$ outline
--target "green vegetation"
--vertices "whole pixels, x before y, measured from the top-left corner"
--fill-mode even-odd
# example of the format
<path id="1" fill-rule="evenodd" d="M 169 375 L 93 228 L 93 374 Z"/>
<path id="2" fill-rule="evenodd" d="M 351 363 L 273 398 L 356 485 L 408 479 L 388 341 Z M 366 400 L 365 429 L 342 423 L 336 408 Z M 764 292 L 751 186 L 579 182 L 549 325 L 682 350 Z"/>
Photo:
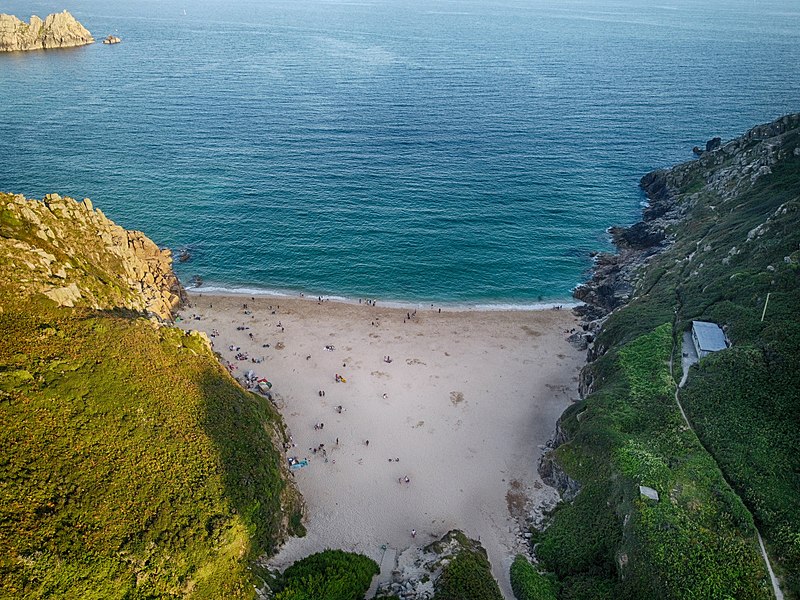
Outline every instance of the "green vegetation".
<path id="1" fill-rule="evenodd" d="M 145 304 L 128 280 L 126 258 L 105 248 L 115 237 L 123 245 L 127 234 L 101 216 L 68 200 L 54 202 L 49 210 L 39 203 L 15 201 L 12 195 L 0 194 L 0 448 L 0 598 L 152 598 L 156 597 L 253 598 L 255 580 L 248 565 L 261 554 L 273 551 L 289 529 L 302 527 L 298 494 L 285 483 L 283 459 L 275 444 L 284 441 L 282 419 L 265 399 L 243 391 L 222 367 L 204 339 L 152 321 L 122 306 Z M 63 308 L 36 292 L 76 282 L 86 301 L 112 309 Z"/>
<path id="2" fill-rule="evenodd" d="M 573 440 L 557 450 L 563 467 L 585 485 L 573 504 L 563 506 L 555 513 L 552 526 L 542 535 L 537 553 L 544 567 L 557 575 L 562 583 L 560 598 L 610 597 L 615 598 L 718 598 L 723 592 L 739 598 L 767 598 L 764 568 L 757 551 L 753 526 L 749 516 L 693 433 L 686 429 L 673 398 L 674 385 L 669 375 L 669 359 L 672 346 L 671 325 L 666 324 L 605 355 L 596 366 L 605 379 L 602 390 L 564 416 L 563 422 Z M 659 491 L 659 503 L 639 497 L 638 485 L 646 485 Z M 576 412 L 586 410 L 578 425 Z"/>
<path id="3" fill-rule="evenodd" d="M 538 572 L 534 566 L 523 555 L 517 555 L 511 566 L 510 571 L 511 585 L 515 596 L 517 600 L 556 600 L 556 594 L 555 587 L 549 579 Z"/>
<path id="4" fill-rule="evenodd" d="M 441 575 L 436 583 L 436 590 L 433 600 L 502 600 L 502 595 L 498 585 L 491 573 L 491 567 L 484 550 L 467 542 L 454 558 L 444 567 Z"/>
<path id="5" fill-rule="evenodd" d="M 783 159 L 754 183 L 732 183 L 721 192 L 695 185 L 702 166 L 696 163 L 680 167 L 689 173 L 682 180 L 694 183 L 694 197 L 680 196 L 678 202 L 688 205 L 688 217 L 668 232 L 676 241 L 641 270 L 633 301 L 608 318 L 596 343 L 609 351 L 592 365 L 595 393 L 566 412 L 561 422 L 571 441 L 556 450 L 560 465 L 584 487 L 572 505 L 559 507 L 548 530 L 538 536 L 538 555 L 543 566 L 559 577 L 559 598 L 769 598 L 773 596 L 757 549 L 752 513 L 763 534 L 787 598 L 800 598 L 800 342 L 800 280 L 800 158 L 792 154 L 799 137 L 797 130 L 784 136 Z M 734 347 L 705 359 L 692 369 L 681 398 L 698 435 L 686 428 L 675 403 L 668 364 L 674 342 L 679 359 L 682 334 L 693 319 L 714 321 L 725 327 Z M 639 496 L 637 485 L 654 487 L 661 497 L 657 503 Z M 771 294 L 765 321 L 759 322 L 767 293 Z"/>
<path id="6" fill-rule="evenodd" d="M 0 588 L 4 597 L 56 597 L 139 598 L 168 595 L 185 595 L 199 598 L 252 597 L 253 591 L 247 562 L 274 548 L 282 529 L 282 503 L 291 504 L 280 470 L 281 457 L 270 439 L 280 427 L 279 417 L 265 400 L 243 391 L 230 378 L 200 338 L 141 319 L 48 307 L 31 301 L 0 312 L 4 342 L 0 347 L 0 442 L 3 448 L 0 483 Z"/>
<path id="7" fill-rule="evenodd" d="M 373 578 L 380 570 L 376 562 L 366 556 L 337 550 L 326 550 L 296 562 L 284 572 L 274 600 L 362 600 Z"/>

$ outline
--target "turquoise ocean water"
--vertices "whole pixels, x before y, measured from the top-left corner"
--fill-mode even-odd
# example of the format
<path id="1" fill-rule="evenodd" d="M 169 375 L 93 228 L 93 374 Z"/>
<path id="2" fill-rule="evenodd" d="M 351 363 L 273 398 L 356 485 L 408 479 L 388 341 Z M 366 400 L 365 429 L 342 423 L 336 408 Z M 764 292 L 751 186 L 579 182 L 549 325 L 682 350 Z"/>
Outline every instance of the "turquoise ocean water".
<path id="1" fill-rule="evenodd" d="M 608 248 L 606 227 L 636 221 L 643 198 L 636 184 L 644 172 L 691 158 L 691 147 L 719 134 L 726 139 L 785 113 L 800 110 L 800 4 L 795 0 L 532 0 L 263 1 L 209 0 L 26 2 L 0 2 L 0 11 L 24 17 L 69 9 L 98 39 L 110 33 L 121 35 L 123 44 L 0 56 L 0 189 L 38 197 L 50 192 L 91 198 L 106 214 L 126 228 L 141 229 L 162 246 L 191 249 L 193 260 L 176 266 L 184 282 L 199 274 L 207 286 L 374 298 L 397 301 L 522 306 L 566 299 L 590 266 L 589 251 Z"/>

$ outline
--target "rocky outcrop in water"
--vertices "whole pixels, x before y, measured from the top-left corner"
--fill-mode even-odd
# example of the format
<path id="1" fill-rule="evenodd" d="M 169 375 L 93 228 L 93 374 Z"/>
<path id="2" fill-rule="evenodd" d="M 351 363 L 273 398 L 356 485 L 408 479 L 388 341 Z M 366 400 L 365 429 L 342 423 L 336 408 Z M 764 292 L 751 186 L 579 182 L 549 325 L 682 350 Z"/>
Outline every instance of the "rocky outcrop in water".
<path id="1" fill-rule="evenodd" d="M 68 12 L 49 14 L 44 21 L 37 16 L 32 16 L 28 24 L 12 15 L 0 14 L 0 51 L 22 51 L 72 47 L 85 45 L 94 42 L 92 34 Z"/>
<path id="2" fill-rule="evenodd" d="M 6 291 L 2 282 L 13 282 L 13 294 L 27 296 L 43 295 L 62 306 L 85 306 L 96 309 L 124 308 L 153 314 L 163 319 L 171 319 L 173 313 L 186 299 L 185 293 L 172 269 L 171 251 L 161 249 L 140 231 L 127 231 L 110 220 L 86 198 L 81 202 L 54 194 L 47 195 L 42 201 L 26 199 L 23 195 L 0 194 L 0 294 Z"/>

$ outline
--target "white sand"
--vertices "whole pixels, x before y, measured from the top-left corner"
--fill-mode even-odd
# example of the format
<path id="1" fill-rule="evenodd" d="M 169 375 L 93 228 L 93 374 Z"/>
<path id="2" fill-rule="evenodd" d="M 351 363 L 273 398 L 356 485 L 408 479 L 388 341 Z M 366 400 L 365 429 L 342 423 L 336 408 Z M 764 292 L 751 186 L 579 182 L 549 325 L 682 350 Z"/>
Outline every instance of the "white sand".
<path id="1" fill-rule="evenodd" d="M 535 468 L 543 446 L 551 436 L 558 417 L 577 395 L 577 375 L 585 356 L 567 344 L 565 331 L 577 326 L 571 311 L 456 312 L 420 309 L 409 322 L 406 310 L 300 299 L 192 294 L 192 306 L 184 310 L 182 327 L 220 333 L 213 339 L 216 350 L 239 368 L 232 373 L 241 378 L 249 368 L 272 381 L 274 395 L 297 446 L 286 454 L 310 459 L 310 466 L 296 472 L 296 480 L 308 506 L 307 537 L 289 541 L 271 563 L 280 567 L 328 547 L 363 553 L 381 562 L 383 544 L 395 549 L 427 544 L 455 527 L 483 543 L 505 596 L 512 599 L 507 568 L 519 549 L 520 506 L 553 492 L 542 485 Z M 231 343 L 265 362 L 235 361 Z M 324 444 L 329 462 L 310 449 Z M 335 383 L 337 373 L 347 378 L 347 383 Z M 252 314 L 244 314 L 243 302 Z"/>

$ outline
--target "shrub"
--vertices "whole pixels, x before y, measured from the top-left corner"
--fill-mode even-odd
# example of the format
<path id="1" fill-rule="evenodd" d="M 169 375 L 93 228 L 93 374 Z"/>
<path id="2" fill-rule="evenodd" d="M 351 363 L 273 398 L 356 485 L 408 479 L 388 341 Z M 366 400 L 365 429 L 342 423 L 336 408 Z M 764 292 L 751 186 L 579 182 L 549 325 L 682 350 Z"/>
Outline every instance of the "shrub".
<path id="1" fill-rule="evenodd" d="M 275 596 L 275 600 L 362 600 L 373 578 L 380 570 L 376 562 L 366 556 L 337 550 L 328 550 L 311 555 L 297 562 L 284 571 L 282 587 Z"/>
<path id="2" fill-rule="evenodd" d="M 483 551 L 464 549 L 446 566 L 436 584 L 435 600 L 502 600 L 502 595 L 498 585 L 491 573 L 491 566 Z"/>
<path id="3" fill-rule="evenodd" d="M 555 586 L 548 578 L 538 572 L 534 566 L 523 555 L 517 555 L 510 568 L 510 576 L 512 589 L 517 600 L 556 600 Z"/>

